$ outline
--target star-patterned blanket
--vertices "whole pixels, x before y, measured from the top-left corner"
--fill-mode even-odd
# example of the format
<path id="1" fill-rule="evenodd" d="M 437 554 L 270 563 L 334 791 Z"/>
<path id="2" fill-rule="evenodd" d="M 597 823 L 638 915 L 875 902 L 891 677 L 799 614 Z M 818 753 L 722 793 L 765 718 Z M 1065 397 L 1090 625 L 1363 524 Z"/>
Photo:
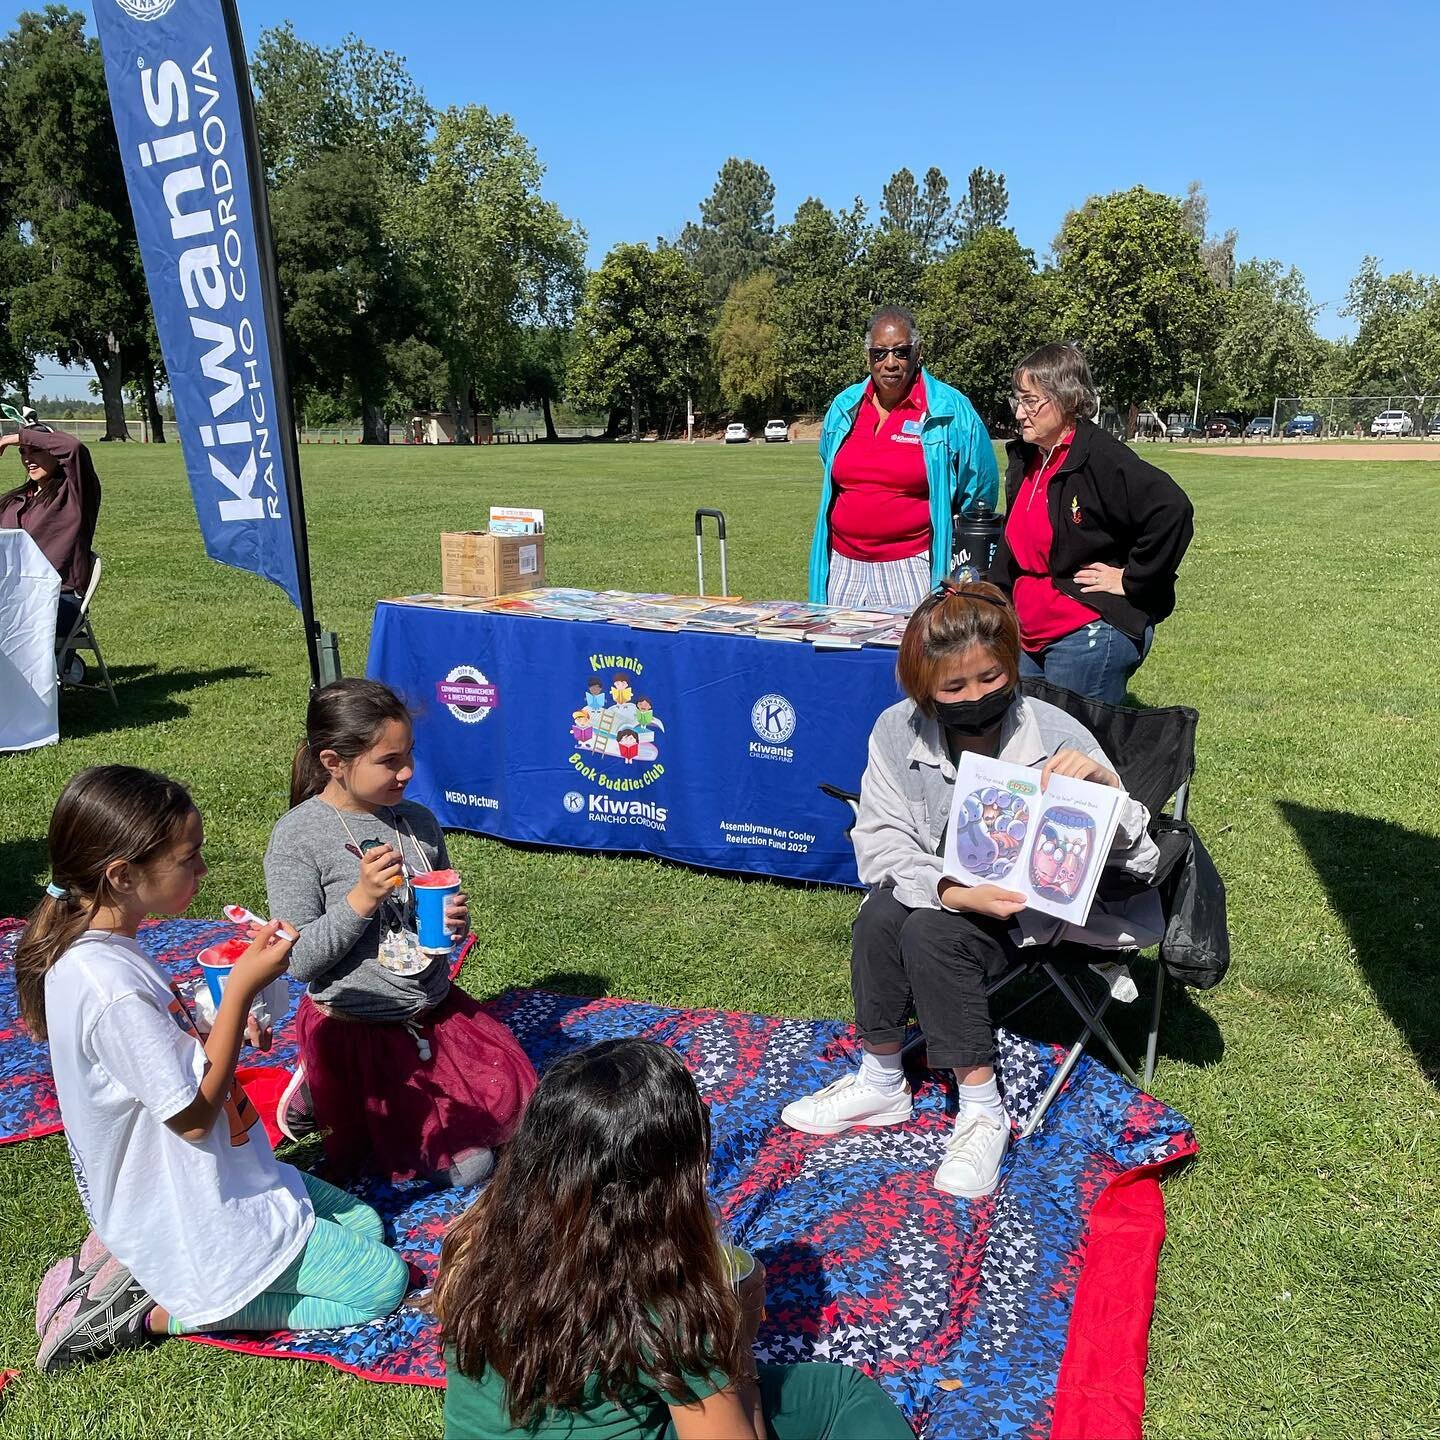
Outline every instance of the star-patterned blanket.
<path id="1" fill-rule="evenodd" d="M 570 1049 L 615 1036 L 643 1034 L 672 1046 L 684 1057 L 711 1108 L 715 1146 L 711 1186 L 736 1242 L 760 1256 L 767 1269 L 767 1315 L 756 1350 L 767 1361 L 829 1360 L 855 1365 L 881 1381 L 925 1440 L 1140 1436 L 1146 1342 L 1164 1221 L 1157 1176 L 1195 1149 L 1186 1120 L 1092 1060 L 1083 1060 L 1035 1135 L 1012 1145 L 996 1195 L 970 1203 L 938 1193 L 930 1183 L 949 1129 L 947 1086 L 939 1074 L 916 1075 L 916 1116 L 907 1126 L 827 1137 L 801 1135 L 778 1124 L 783 1104 L 846 1073 L 858 1061 L 859 1045 L 849 1024 L 659 1007 L 611 998 L 593 1000 L 525 990 L 503 994 L 486 1008 L 514 1031 L 539 1069 Z M 374 1380 L 440 1386 L 444 1368 L 437 1329 L 413 1293 L 394 1317 L 352 1330 L 199 1339 L 251 1354 L 317 1360 Z M 410 1186 L 369 1185 L 360 1192 L 385 1216 L 391 1241 L 429 1284 L 445 1230 L 476 1192 Z M 1008 1109 L 1018 1126 L 1036 1103 L 1058 1060 L 1058 1051 L 1001 1031 L 999 1068 Z M 198 932 L 160 936 L 174 951 L 209 942 Z M 0 991 L 0 1066 L 12 1048 Z M 0 936 L 0 984 L 8 970 Z"/>

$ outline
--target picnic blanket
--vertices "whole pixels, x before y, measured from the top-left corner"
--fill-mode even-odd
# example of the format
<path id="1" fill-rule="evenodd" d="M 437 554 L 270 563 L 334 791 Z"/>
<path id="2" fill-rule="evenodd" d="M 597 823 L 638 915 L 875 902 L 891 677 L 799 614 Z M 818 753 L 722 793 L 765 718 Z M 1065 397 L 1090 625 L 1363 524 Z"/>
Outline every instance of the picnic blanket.
<path id="1" fill-rule="evenodd" d="M 62 1127 L 46 1045 L 33 1039 L 20 1022 L 12 959 L 24 921 L 13 919 L 0 920 L 0 1146 L 61 1132 Z M 244 929 L 225 920 L 175 919 L 145 923 L 137 934 L 140 945 L 183 990 L 201 980 L 197 956 L 207 946 L 244 934 Z M 297 1065 L 294 1013 L 305 990 L 304 984 L 289 976 L 290 1005 L 275 1025 L 271 1050 L 262 1052 L 245 1045 L 239 1062 L 242 1070 L 289 1072 Z M 282 1139 L 270 1113 L 261 1109 L 272 1144 Z M 468 938 L 455 957 L 457 972 L 474 939 Z"/>
<path id="2" fill-rule="evenodd" d="M 1186 1120 L 1090 1059 L 1083 1060 L 1035 1135 L 1011 1148 L 997 1193 L 971 1203 L 937 1193 L 930 1183 L 950 1126 L 943 1076 L 917 1075 L 915 1118 L 908 1126 L 819 1138 L 788 1131 L 777 1120 L 784 1103 L 846 1073 L 860 1054 L 852 1026 L 838 1021 L 802 1021 L 519 990 L 490 1001 L 488 1012 L 511 1027 L 540 1070 L 569 1049 L 614 1036 L 645 1034 L 682 1054 L 710 1106 L 715 1139 L 711 1186 L 736 1242 L 759 1256 L 768 1270 L 767 1312 L 756 1353 L 768 1361 L 830 1360 L 852 1364 L 881 1380 L 924 1440 L 968 1440 L 972 1437 L 1140 1436 L 1147 1336 L 1164 1225 L 1158 1173 L 1195 1149 Z M 377 1381 L 443 1385 L 443 1363 L 434 1320 L 409 1302 L 386 1320 L 344 1331 L 197 1338 L 251 1354 L 317 1360 Z M 477 1192 L 414 1184 L 363 1186 L 359 1192 L 385 1216 L 391 1240 L 407 1260 L 432 1280 L 443 1233 Z M 1012 1119 L 1023 1121 L 1053 1072 L 1061 1052 L 1001 1031 L 999 1069 Z M 141 935 L 169 967 L 228 927 L 166 921 Z M 14 1019 L 0 988 L 0 1065 L 6 1078 L 6 1114 L 41 1114 L 38 1103 L 14 1104 L 8 1055 Z"/>

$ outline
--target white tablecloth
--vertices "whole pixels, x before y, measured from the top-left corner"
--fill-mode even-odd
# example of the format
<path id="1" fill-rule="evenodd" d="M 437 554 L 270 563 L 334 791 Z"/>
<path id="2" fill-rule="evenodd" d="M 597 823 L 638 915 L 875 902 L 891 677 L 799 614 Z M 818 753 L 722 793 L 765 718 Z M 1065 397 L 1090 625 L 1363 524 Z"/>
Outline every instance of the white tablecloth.
<path id="1" fill-rule="evenodd" d="M 59 737 L 55 650 L 55 630 L 61 582 L 57 573 L 30 536 L 22 530 L 0 529 L 0 751 L 23 750 L 56 743 Z"/>

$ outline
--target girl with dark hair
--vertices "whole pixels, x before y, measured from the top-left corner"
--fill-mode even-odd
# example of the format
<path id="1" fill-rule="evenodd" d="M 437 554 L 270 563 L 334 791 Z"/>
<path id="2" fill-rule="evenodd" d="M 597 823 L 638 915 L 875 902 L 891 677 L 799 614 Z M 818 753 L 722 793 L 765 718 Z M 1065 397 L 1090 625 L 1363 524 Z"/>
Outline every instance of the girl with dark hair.
<path id="1" fill-rule="evenodd" d="M 857 1371 L 838 1365 L 756 1366 L 751 1352 L 764 1305 L 764 1270 L 759 1263 L 736 1285 L 733 1255 L 718 1239 L 706 1189 L 710 1150 L 709 1114 L 682 1060 L 671 1049 L 643 1038 L 604 1042 L 562 1058 L 547 1070 L 488 1188 L 445 1238 L 434 1297 L 446 1344 L 445 1436 L 525 1437 L 529 1440 L 765 1440 L 911 1440 L 911 1428 L 881 1388 Z"/>
<path id="2" fill-rule="evenodd" d="M 408 1268 L 383 1242 L 380 1217 L 352 1197 L 277 1160 L 235 1071 L 254 995 L 286 970 L 290 948 L 276 920 L 265 924 L 232 969 L 210 1031 L 203 1041 L 181 996 L 135 941 L 146 914 L 179 914 L 188 907 L 205 872 L 202 821 L 184 787 L 152 772 L 112 764 L 83 771 L 66 784 L 48 830 L 52 878 L 19 943 L 14 964 L 22 1016 L 34 1035 L 48 1040 L 59 1106 L 81 1201 L 94 1232 L 78 1256 L 50 1268 L 38 1294 L 39 1368 L 45 1372 L 160 1335 L 205 1331 L 340 1327 L 364 1323 L 393 1311 L 407 1289 Z"/>
<path id="3" fill-rule="evenodd" d="M 852 927 L 852 987 L 864 1055 L 858 1071 L 785 1108 L 781 1118 L 793 1128 L 816 1135 L 908 1122 L 912 1099 L 900 1058 L 906 1025 L 913 1011 L 924 1031 L 932 1068 L 953 1068 L 958 1086 L 958 1118 L 934 1183 L 942 1191 L 972 1199 L 994 1191 L 1009 1138 L 1009 1123 L 996 1080 L 987 986 L 1020 962 L 1020 946 L 1078 939 L 1095 945 L 1120 944 L 1119 928 L 1098 899 L 1084 930 L 1024 909 L 1024 897 L 997 884 L 964 885 L 943 875 L 944 837 L 950 820 L 957 762 L 966 750 L 1041 769 L 1042 791 L 1053 774 L 1119 787 L 1120 782 L 1097 740 L 1065 711 L 1019 694 L 1020 636 L 1014 610 L 994 585 L 945 582 L 914 611 L 899 648 L 898 679 L 908 698 L 882 713 L 872 732 L 853 837 L 860 880 L 870 888 Z M 1153 874 L 1157 855 L 1144 806 L 1127 799 L 1108 862 L 1142 876 Z M 1135 943 L 1136 917 L 1124 916 L 1131 944 Z"/>
<path id="4" fill-rule="evenodd" d="M 301 931 L 291 957 L 291 972 L 309 985 L 295 1020 L 302 1063 L 280 1101 L 277 1123 L 292 1138 L 325 1126 L 327 1158 L 343 1176 L 368 1170 L 396 1180 L 420 1176 L 446 1184 L 474 1184 L 491 1172 L 494 1147 L 508 1139 L 535 1084 L 534 1070 L 512 1035 L 451 981 L 451 953 L 430 953 L 419 948 L 412 878 L 450 865 L 443 833 L 428 809 L 403 797 L 413 771 L 413 733 L 409 713 L 396 693 L 373 680 L 345 679 L 316 691 L 309 701 L 306 736 L 297 749 L 292 773 L 291 808 L 273 830 L 264 863 L 270 911 L 291 916 Z M 446 906 L 450 933 L 463 937 L 469 924 L 467 900 L 459 893 Z"/>

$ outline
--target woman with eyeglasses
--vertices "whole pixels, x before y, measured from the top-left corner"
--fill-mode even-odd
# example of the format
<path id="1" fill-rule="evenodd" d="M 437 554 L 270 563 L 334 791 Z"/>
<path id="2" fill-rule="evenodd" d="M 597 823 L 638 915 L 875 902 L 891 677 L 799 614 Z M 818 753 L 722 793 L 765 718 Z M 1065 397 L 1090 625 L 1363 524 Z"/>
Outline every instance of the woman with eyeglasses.
<path id="1" fill-rule="evenodd" d="M 953 515 L 981 502 L 994 506 L 998 487 L 998 469 L 989 435 L 967 397 L 923 370 L 920 337 L 914 315 L 900 306 L 883 306 L 873 314 L 865 338 L 871 378 L 842 391 L 829 406 L 821 431 L 822 492 L 811 551 L 809 601 L 853 607 L 896 606 L 912 609 L 952 569 Z"/>
<path id="2" fill-rule="evenodd" d="M 1174 480 L 1093 422 L 1099 400 L 1086 360 L 1074 344 L 1046 344 L 1028 355 L 1014 368 L 1012 404 L 1020 434 L 1007 445 L 1005 528 L 988 576 L 1012 596 L 1021 629 L 1021 678 L 1040 677 L 1076 693 L 1111 703 L 1123 702 L 1129 682 L 1150 650 L 1155 626 L 1174 610 L 1177 570 L 1193 534 L 1193 507 Z"/>
<path id="3" fill-rule="evenodd" d="M 900 646 L 896 673 L 907 698 L 883 712 L 872 729 L 853 836 L 859 880 L 869 888 L 852 927 L 851 979 L 862 1057 L 857 1069 L 783 1109 L 781 1120 L 792 1129 L 815 1135 L 908 1124 L 913 1102 L 901 1054 L 909 1017 L 915 1014 L 925 1035 L 930 1069 L 952 1069 L 958 1089 L 956 1120 L 932 1183 L 940 1191 L 966 1198 L 980 1198 L 996 1189 L 1011 1127 L 995 1072 L 995 1031 L 986 992 L 1021 961 L 1022 948 L 1068 940 L 1114 947 L 1123 924 L 1129 943 L 1156 943 L 1162 937 L 1122 904 L 1097 897 L 1084 929 L 1025 908 L 1025 897 L 1004 884 L 1011 868 L 1003 859 L 1019 820 L 1002 792 L 986 796 L 994 881 L 971 886 L 944 875 L 945 832 L 951 821 L 957 766 L 966 751 L 1037 769 L 1042 792 L 1054 775 L 1120 788 L 1120 780 L 1096 738 L 1064 710 L 1019 693 L 1020 636 L 1013 608 L 995 586 L 985 583 L 959 585 L 947 580 L 915 609 Z M 1145 806 L 1127 797 L 1106 863 L 1141 878 L 1153 875 L 1158 855 Z M 1062 880 L 1068 857 L 1060 853 L 1046 877 Z"/>

